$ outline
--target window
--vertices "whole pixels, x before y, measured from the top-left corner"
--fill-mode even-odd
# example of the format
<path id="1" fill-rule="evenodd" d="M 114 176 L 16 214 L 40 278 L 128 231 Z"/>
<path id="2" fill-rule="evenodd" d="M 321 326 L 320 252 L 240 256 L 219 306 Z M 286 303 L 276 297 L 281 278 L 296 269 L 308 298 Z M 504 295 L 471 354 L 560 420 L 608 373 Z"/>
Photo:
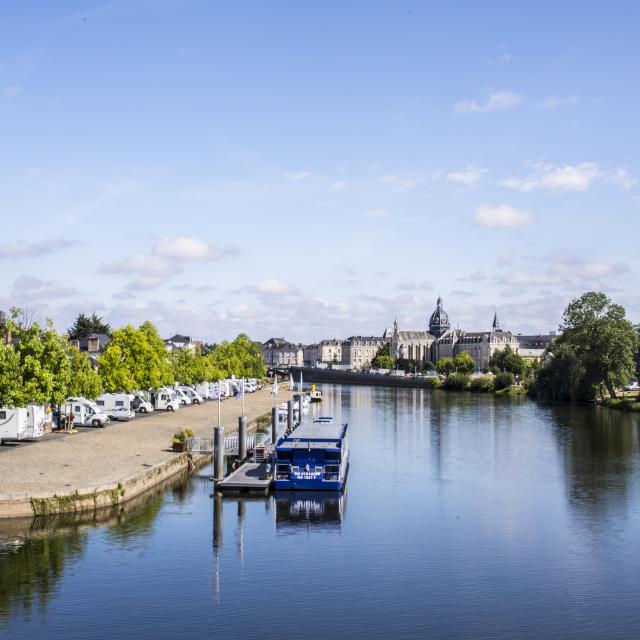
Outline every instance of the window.
<path id="1" fill-rule="evenodd" d="M 0 419 L 5 420 L 6 420 L 7 416 L 7 412 L 5 411 L 0 411 Z"/>
<path id="2" fill-rule="evenodd" d="M 124 401 L 116 401 L 115 405 L 117 406 L 115 407 L 124 407 Z"/>

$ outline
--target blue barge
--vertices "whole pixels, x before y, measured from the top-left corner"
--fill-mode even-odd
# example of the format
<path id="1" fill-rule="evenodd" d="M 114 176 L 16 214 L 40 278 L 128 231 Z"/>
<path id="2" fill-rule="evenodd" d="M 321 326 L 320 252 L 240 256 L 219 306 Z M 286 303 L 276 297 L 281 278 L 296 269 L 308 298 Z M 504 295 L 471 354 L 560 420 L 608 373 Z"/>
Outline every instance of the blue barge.
<path id="1" fill-rule="evenodd" d="M 289 435 L 279 439 L 275 449 L 275 471 L 273 485 L 274 490 L 301 490 L 342 491 L 345 486 L 349 463 L 349 449 L 347 431 L 348 424 L 334 424 L 332 418 L 318 418 L 312 423 L 301 424 Z"/>

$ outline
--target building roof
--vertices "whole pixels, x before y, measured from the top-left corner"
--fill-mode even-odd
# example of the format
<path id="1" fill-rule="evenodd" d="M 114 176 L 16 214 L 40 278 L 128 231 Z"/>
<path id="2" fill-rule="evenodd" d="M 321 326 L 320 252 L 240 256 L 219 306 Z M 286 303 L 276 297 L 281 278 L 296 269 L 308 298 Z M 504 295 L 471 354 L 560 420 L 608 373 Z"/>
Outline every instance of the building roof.
<path id="1" fill-rule="evenodd" d="M 166 343 L 181 344 L 189 344 L 193 341 L 190 336 L 185 336 L 180 334 L 176 334 L 164 341 Z"/>
<path id="2" fill-rule="evenodd" d="M 432 334 L 436 336 L 441 336 L 444 332 L 450 328 L 450 322 L 447 313 L 444 311 L 442 298 L 439 295 L 436 309 L 432 314 L 429 321 L 429 329 Z"/>
<path id="3" fill-rule="evenodd" d="M 521 349 L 544 349 L 558 336 L 548 335 L 517 335 L 516 337 Z"/>
<path id="4" fill-rule="evenodd" d="M 88 350 L 89 342 L 91 340 L 98 340 L 99 346 L 99 350 L 105 347 L 111 339 L 108 335 L 100 333 L 92 333 L 78 341 L 80 351 L 84 351 Z"/>
<path id="5" fill-rule="evenodd" d="M 434 340 L 436 339 L 434 335 L 427 331 L 399 331 L 397 335 L 400 340 Z"/>

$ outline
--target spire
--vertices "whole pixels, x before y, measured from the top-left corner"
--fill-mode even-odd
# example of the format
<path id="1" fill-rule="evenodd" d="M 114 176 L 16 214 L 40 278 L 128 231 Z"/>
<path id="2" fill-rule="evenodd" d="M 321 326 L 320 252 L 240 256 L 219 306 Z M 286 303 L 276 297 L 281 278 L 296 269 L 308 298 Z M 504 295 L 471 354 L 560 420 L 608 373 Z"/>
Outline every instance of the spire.
<path id="1" fill-rule="evenodd" d="M 497 309 L 494 313 L 494 317 L 492 327 L 493 331 L 501 331 L 500 326 L 497 314 Z"/>

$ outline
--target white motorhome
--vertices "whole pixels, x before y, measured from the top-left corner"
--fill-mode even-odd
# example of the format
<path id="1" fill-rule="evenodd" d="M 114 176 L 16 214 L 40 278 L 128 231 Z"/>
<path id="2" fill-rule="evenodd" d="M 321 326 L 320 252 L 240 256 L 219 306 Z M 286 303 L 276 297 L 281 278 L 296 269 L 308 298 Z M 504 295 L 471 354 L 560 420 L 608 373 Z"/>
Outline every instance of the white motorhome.
<path id="1" fill-rule="evenodd" d="M 225 391 L 226 387 L 216 381 L 215 383 L 210 383 L 209 392 L 209 399 L 214 400 L 224 400 L 226 396 Z"/>
<path id="2" fill-rule="evenodd" d="M 28 405 L 27 407 L 21 408 L 0 408 L 0 445 L 6 441 L 13 441 L 34 440 L 44 434 L 45 411 L 41 405 Z"/>
<path id="3" fill-rule="evenodd" d="M 180 391 L 185 395 L 186 395 L 190 402 L 190 404 L 200 404 L 204 402 L 204 398 L 193 388 L 187 385 L 176 385 L 176 390 Z"/>
<path id="4" fill-rule="evenodd" d="M 72 398 L 72 397 L 61 407 L 63 419 L 66 419 L 75 426 L 85 426 L 104 427 L 109 421 L 108 415 L 98 407 L 96 403 L 83 397 Z"/>
<path id="5" fill-rule="evenodd" d="M 152 391 L 150 394 L 150 399 L 155 410 L 177 411 L 181 408 L 181 403 L 176 394 L 175 391 L 167 388 L 162 388 L 157 391 Z"/>
<path id="6" fill-rule="evenodd" d="M 178 388 L 173 389 L 175 396 L 176 394 L 177 398 L 183 406 L 191 405 L 192 404 L 192 400 L 191 399 L 185 392 Z"/>
<path id="7" fill-rule="evenodd" d="M 203 382 L 195 385 L 195 391 L 205 400 L 210 399 L 211 387 L 211 383 L 207 382 Z"/>
<path id="8" fill-rule="evenodd" d="M 142 392 L 138 391 L 134 391 L 131 395 L 133 396 L 131 403 L 131 408 L 135 411 L 143 414 L 152 412 L 154 409 L 153 405 L 143 396 Z"/>

